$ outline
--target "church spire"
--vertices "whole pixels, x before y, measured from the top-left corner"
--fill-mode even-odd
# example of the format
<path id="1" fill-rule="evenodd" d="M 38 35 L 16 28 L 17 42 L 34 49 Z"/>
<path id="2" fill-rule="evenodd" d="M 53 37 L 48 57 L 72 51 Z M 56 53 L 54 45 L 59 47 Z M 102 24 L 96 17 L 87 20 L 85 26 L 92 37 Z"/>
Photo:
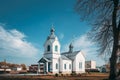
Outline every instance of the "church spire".
<path id="1" fill-rule="evenodd" d="M 54 35 L 55 29 L 53 27 L 53 25 L 50 31 L 52 36 L 53 33 Z"/>
<path id="2" fill-rule="evenodd" d="M 69 52 L 72 53 L 73 51 L 73 45 L 74 44 L 70 43 L 69 48 Z"/>
<path id="3" fill-rule="evenodd" d="M 51 35 L 53 35 L 55 31 L 54 26 L 52 23 L 52 27 L 50 31 L 51 33 Z"/>
<path id="4" fill-rule="evenodd" d="M 50 34 L 47 39 L 47 40 L 52 39 L 56 39 L 57 41 L 57 36 L 55 34 L 55 30 L 53 24 L 52 27 L 50 30 Z"/>

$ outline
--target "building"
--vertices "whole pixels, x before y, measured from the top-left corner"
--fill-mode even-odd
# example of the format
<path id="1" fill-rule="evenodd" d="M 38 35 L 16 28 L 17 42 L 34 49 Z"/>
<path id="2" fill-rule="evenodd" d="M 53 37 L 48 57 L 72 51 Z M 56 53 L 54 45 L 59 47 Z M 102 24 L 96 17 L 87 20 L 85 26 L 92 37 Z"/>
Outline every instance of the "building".
<path id="1" fill-rule="evenodd" d="M 86 72 L 100 72 L 99 68 L 96 68 L 96 61 L 91 60 L 89 61 L 85 61 L 85 68 Z"/>
<path id="2" fill-rule="evenodd" d="M 69 74 L 73 72 L 78 73 L 84 73 L 85 71 L 85 58 L 82 52 L 83 51 L 73 51 L 73 47 L 74 49 L 72 42 L 69 46 L 69 51 L 62 53 L 60 52 L 61 46 L 59 41 L 57 37 L 54 32 L 55 32 L 55 31 L 53 27 L 50 31 L 50 35 L 48 36 L 46 42 L 45 40 L 44 49 L 44 53 L 42 58 L 38 61 L 39 65 L 38 67 L 38 71 L 39 73 L 41 69 L 40 68 L 40 64 L 43 63 L 44 69 L 43 68 L 45 74 L 46 73 L 50 73 L 54 74 L 56 73 Z"/>
<path id="3" fill-rule="evenodd" d="M 88 69 L 96 69 L 96 61 L 94 61 L 90 60 L 92 61 L 85 61 L 85 68 Z"/>
<path id="4" fill-rule="evenodd" d="M 100 72 L 107 73 L 105 72 L 110 72 L 110 64 L 108 64 L 110 63 L 106 64 L 100 67 Z"/>
<path id="5" fill-rule="evenodd" d="M 18 71 L 22 71 L 22 66 L 15 66 L 11 68 L 13 69 L 11 70 Z"/>
<path id="6" fill-rule="evenodd" d="M 33 65 L 29 66 L 29 72 L 34 73 L 38 73 L 38 64 L 31 64 Z M 40 73 L 44 73 L 43 70 L 44 67 L 43 64 L 40 64 Z"/>

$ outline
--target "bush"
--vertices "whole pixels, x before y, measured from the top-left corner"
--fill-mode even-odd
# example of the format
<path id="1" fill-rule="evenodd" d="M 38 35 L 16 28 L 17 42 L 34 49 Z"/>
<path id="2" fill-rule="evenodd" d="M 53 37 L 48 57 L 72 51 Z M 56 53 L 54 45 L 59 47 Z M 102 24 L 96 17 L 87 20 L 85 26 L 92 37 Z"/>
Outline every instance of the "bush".
<path id="1" fill-rule="evenodd" d="M 58 77 L 58 73 L 57 74 L 56 72 L 55 77 Z"/>
<path id="2" fill-rule="evenodd" d="M 63 74 L 60 75 L 63 77 Z"/>
<path id="3" fill-rule="evenodd" d="M 74 72 L 75 73 L 71 73 L 71 76 L 75 76 L 78 75 Z"/>

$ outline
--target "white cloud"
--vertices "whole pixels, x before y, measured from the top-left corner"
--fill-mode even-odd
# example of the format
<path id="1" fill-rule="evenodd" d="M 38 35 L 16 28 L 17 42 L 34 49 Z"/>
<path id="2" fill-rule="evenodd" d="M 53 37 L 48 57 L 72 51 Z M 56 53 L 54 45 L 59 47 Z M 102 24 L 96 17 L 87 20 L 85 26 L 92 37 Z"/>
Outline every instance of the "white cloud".
<path id="1" fill-rule="evenodd" d="M 74 47 L 74 50 L 84 50 L 85 52 L 89 52 L 94 49 L 96 48 L 93 48 L 94 44 L 94 43 L 90 41 L 87 37 L 87 34 L 83 34 L 85 35 L 82 35 L 78 37 L 73 37 L 75 38 L 69 41 L 71 42 L 66 43 L 64 46 L 63 50 L 64 52 L 67 48 L 68 51 L 70 43 L 72 42 Z"/>
<path id="2" fill-rule="evenodd" d="M 79 37 L 76 37 L 74 40 L 74 46 L 77 48 L 84 48 L 89 47 L 93 45 L 93 44 L 94 43 L 89 40 L 88 39 L 86 34 Z"/>
<path id="3" fill-rule="evenodd" d="M 86 55 L 90 53 L 95 53 L 96 51 L 96 47 L 95 49 L 94 44 L 89 38 L 88 40 L 87 34 L 83 34 L 85 35 L 82 35 L 78 37 L 75 38 L 73 42 L 73 44 L 75 48 L 75 50 L 80 50 L 81 48 L 82 52 L 83 50 Z"/>
<path id="4" fill-rule="evenodd" d="M 7 30 L 2 27 L 4 26 L 0 26 L 0 56 L 8 56 L 17 57 L 21 57 L 30 58 L 36 56 L 38 52 L 38 49 L 33 46 L 32 43 L 29 42 L 25 39 L 26 37 L 24 34 L 19 31 L 15 29 L 11 30 Z"/>

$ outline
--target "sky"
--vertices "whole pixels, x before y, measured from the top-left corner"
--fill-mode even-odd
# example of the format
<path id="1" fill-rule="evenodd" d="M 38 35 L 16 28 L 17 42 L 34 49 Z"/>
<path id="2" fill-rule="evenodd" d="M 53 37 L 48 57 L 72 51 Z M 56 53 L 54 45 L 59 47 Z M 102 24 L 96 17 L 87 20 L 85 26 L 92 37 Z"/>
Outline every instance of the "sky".
<path id="1" fill-rule="evenodd" d="M 84 52 L 86 60 L 95 60 L 98 66 L 105 64 L 103 58 L 99 57 L 98 56 L 98 52 L 96 52 L 96 48 L 94 42 L 90 41 L 92 40 L 87 39 L 87 33 L 91 28 L 91 26 L 85 21 L 81 21 L 80 19 L 80 15 L 77 14 L 74 9 L 76 1 L 76 0 L 28 0 L 0 0 L 0 61 L 4 61 L 5 58 L 7 62 L 20 64 L 25 63 L 26 65 L 37 64 L 38 61 L 42 56 L 44 52 L 44 46 L 43 46 L 47 37 L 50 33 L 51 28 L 53 24 L 55 29 L 55 34 L 58 38 L 60 42 L 61 46 L 61 52 L 63 52 L 68 51 L 68 47 L 71 42 L 73 42 L 74 48 L 74 50 L 81 50 Z"/>

